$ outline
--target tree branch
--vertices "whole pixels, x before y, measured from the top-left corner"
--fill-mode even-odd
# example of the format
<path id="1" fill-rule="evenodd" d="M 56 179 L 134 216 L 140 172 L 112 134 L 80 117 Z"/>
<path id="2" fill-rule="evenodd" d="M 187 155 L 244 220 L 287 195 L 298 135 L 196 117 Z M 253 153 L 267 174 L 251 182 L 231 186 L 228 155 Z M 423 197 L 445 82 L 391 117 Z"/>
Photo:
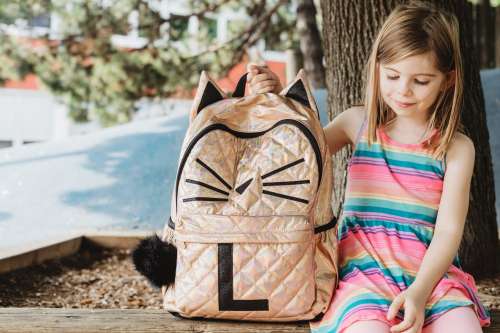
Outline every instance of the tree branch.
<path id="1" fill-rule="evenodd" d="M 286 0 L 280 0 L 277 4 L 270 9 L 266 14 L 262 16 L 256 21 L 247 29 L 238 35 L 235 36 L 222 44 L 209 48 L 199 53 L 186 58 L 184 59 L 188 59 L 202 56 L 208 53 L 212 53 L 228 47 L 232 43 L 241 39 L 244 41 L 236 45 L 239 45 L 238 49 L 251 46 L 257 41 L 261 34 L 269 24 L 270 18 L 279 8 L 282 4 L 286 3 Z"/>
<path id="2" fill-rule="evenodd" d="M 187 20 L 192 17 L 203 18 L 205 17 L 207 13 L 214 12 L 222 6 L 228 3 L 233 0 L 223 0 L 218 3 L 210 5 L 202 10 L 185 15 L 174 14 L 174 17 L 162 18 L 158 19 L 158 25 L 161 25 L 165 23 L 170 23 L 177 20 Z M 138 29 L 148 29 L 153 26 L 150 24 L 140 25 L 139 23 Z"/>

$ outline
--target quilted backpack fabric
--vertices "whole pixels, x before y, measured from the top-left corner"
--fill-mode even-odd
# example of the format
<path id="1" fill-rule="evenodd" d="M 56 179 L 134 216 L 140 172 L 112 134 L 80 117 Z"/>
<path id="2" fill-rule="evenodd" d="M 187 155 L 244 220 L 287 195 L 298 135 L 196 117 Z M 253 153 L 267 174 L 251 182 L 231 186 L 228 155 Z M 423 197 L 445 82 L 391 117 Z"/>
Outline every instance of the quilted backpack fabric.
<path id="1" fill-rule="evenodd" d="M 336 220 L 331 209 L 332 173 L 331 157 L 326 144 L 317 108 L 303 71 L 279 94 L 268 93 L 243 96 L 246 76 L 242 77 L 233 96 L 229 99 L 206 74 L 202 73 L 190 116 L 190 123 L 181 150 L 175 187 L 172 194 L 171 217 L 163 230 L 162 239 L 178 248 L 174 285 L 162 288 L 165 309 L 185 317 L 196 317 L 259 321 L 295 321 L 319 318 L 327 309 L 337 284 L 337 235 Z"/>

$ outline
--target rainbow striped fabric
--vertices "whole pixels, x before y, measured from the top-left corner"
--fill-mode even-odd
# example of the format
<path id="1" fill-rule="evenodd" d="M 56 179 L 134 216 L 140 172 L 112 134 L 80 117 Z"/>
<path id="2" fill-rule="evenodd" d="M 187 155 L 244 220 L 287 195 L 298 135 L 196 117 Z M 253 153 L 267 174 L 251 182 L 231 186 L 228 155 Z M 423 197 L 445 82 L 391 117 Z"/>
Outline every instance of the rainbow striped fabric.
<path id="1" fill-rule="evenodd" d="M 445 167 L 443 162 L 432 158 L 431 153 L 423 143 L 439 136 L 437 129 L 419 144 L 406 144 L 398 142 L 389 137 L 381 128 L 377 129 L 377 142 L 369 146 L 367 140 L 367 124 L 366 118 L 356 140 L 356 146 L 348 167 L 348 176 L 344 208 L 338 228 L 339 248 L 339 266 L 340 282 L 327 312 L 321 321 L 310 323 L 311 331 L 317 333 L 332 332 L 341 333 L 349 326 L 358 320 L 378 320 L 393 325 L 403 321 L 403 311 L 390 323 L 386 318 L 386 313 L 395 296 L 408 287 L 414 280 L 427 248 L 431 242 L 442 190 Z M 474 278 L 462 270 L 457 255 L 453 264 L 434 289 L 426 306 L 424 327 L 449 310 L 459 306 L 473 306 L 482 326 L 488 326 L 490 322 L 489 314 L 478 299 Z"/>

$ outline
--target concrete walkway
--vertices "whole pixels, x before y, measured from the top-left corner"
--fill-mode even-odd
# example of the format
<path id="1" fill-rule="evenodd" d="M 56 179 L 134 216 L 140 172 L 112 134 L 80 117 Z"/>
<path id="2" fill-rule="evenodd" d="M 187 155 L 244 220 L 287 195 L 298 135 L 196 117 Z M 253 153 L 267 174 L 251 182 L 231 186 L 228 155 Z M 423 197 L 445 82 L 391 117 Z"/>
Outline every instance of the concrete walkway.
<path id="1" fill-rule="evenodd" d="M 179 152 L 188 122 L 186 112 L 167 117 L 140 121 L 90 134 L 68 138 L 63 141 L 27 145 L 19 148 L 0 149 L 0 254 L 7 249 L 23 247 L 27 244 L 45 243 L 47 239 L 59 238 L 69 233 L 74 234 L 81 230 L 118 229 L 122 230 L 145 229 L 160 229 L 168 217 L 170 208 L 170 192 L 173 187 Z"/>

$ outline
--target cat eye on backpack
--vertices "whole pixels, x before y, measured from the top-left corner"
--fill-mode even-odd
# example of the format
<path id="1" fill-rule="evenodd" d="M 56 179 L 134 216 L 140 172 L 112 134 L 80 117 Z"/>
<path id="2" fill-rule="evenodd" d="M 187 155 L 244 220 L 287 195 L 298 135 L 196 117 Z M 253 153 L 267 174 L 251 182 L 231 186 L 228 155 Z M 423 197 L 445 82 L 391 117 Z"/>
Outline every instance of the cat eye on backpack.
<path id="1" fill-rule="evenodd" d="M 172 193 L 171 217 L 166 225 L 161 239 L 155 237 L 142 241 L 133 254 L 137 270 L 147 276 L 151 282 L 162 287 L 165 309 L 185 317 L 197 317 L 260 321 L 292 321 L 318 319 L 327 309 L 337 284 L 337 239 L 336 220 L 331 210 L 332 165 L 316 106 L 302 69 L 293 81 L 279 94 L 268 93 L 244 96 L 246 73 L 240 80 L 232 97 L 228 98 L 206 74 L 202 73 L 190 116 L 190 124 L 185 137 L 179 159 L 176 183 Z"/>

